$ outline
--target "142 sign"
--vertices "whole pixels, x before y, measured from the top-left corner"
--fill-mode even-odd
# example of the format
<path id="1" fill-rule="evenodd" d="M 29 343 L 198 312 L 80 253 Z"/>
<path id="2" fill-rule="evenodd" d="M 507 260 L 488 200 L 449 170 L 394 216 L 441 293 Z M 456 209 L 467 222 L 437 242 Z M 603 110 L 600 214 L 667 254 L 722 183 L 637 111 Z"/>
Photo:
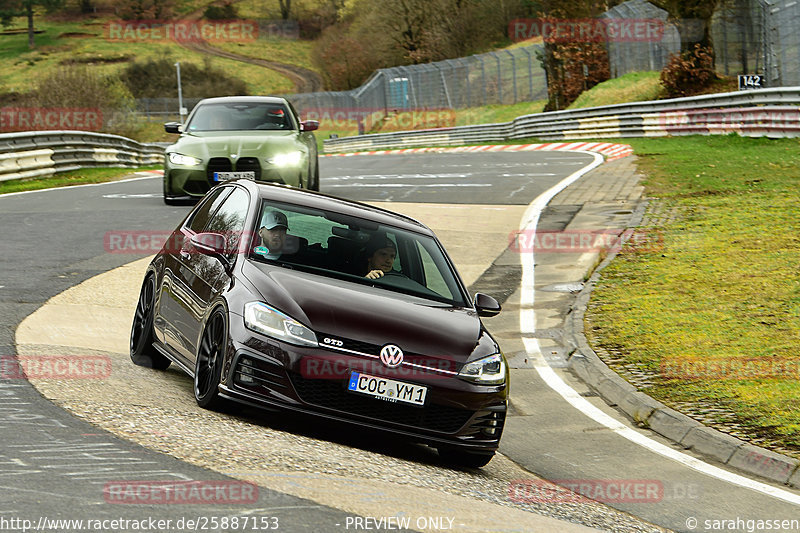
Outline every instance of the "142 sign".
<path id="1" fill-rule="evenodd" d="M 759 89 L 765 87 L 765 80 L 764 76 L 760 75 L 738 75 L 738 90 Z"/>

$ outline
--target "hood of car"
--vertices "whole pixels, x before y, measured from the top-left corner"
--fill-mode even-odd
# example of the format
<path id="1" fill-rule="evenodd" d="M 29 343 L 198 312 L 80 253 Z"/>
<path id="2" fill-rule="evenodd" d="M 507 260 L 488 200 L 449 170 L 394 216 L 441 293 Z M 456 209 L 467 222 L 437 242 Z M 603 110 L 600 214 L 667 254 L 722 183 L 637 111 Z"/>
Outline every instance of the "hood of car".
<path id="1" fill-rule="evenodd" d="M 249 261 L 245 261 L 242 272 L 254 285 L 267 303 L 291 316 L 315 331 L 321 344 L 326 337 L 345 342 L 344 348 L 352 346 L 348 341 L 355 341 L 362 347 L 357 351 L 369 351 L 390 343 L 398 346 L 406 353 L 437 359 L 445 359 L 459 364 L 473 358 L 479 344 L 493 343 L 486 333 L 475 311 L 356 283 Z M 494 347 L 484 346 L 490 353 Z"/>
<path id="2" fill-rule="evenodd" d="M 268 157 L 272 155 L 297 150 L 307 151 L 306 146 L 298 140 L 298 132 L 294 131 L 266 131 L 230 132 L 204 132 L 185 134 L 173 145 L 167 148 L 167 152 L 178 152 L 182 154 L 201 158 L 206 160 L 213 157 L 229 157 L 233 154 L 237 157 Z"/>

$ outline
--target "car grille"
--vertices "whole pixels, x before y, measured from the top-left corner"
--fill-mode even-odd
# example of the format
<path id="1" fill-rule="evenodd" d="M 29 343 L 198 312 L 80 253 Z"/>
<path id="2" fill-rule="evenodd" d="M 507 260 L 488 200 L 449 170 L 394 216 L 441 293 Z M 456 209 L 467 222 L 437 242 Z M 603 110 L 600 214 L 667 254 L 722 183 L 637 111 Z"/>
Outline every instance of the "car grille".
<path id="1" fill-rule="evenodd" d="M 254 172 L 255 178 L 258 181 L 261 177 L 261 166 L 257 158 L 249 157 L 242 157 L 236 164 L 236 171 L 239 172 L 250 171 Z"/>
<path id="2" fill-rule="evenodd" d="M 214 172 L 227 172 L 232 171 L 232 166 L 230 160 L 227 158 L 216 157 L 218 158 L 211 158 L 207 166 L 207 178 L 210 184 L 214 185 L 218 183 L 214 181 Z"/>
<path id="3" fill-rule="evenodd" d="M 422 408 L 386 402 L 348 392 L 344 388 L 341 380 L 307 379 L 298 374 L 291 374 L 290 378 L 300 398 L 307 403 L 365 417 L 374 420 L 378 420 L 447 433 L 455 433 L 468 422 L 474 412 L 442 405 L 430 404 Z"/>
<path id="4" fill-rule="evenodd" d="M 420 365 L 427 368 L 436 369 L 452 372 L 458 372 L 461 366 L 454 361 L 443 357 L 438 358 L 428 357 L 424 355 L 404 350 L 404 362 Z M 383 346 L 329 334 L 318 332 L 316 337 L 324 339 L 329 337 L 342 342 L 341 348 L 373 356 L 378 357 Z M 336 352 L 336 346 L 326 344 L 323 340 L 322 346 Z"/>

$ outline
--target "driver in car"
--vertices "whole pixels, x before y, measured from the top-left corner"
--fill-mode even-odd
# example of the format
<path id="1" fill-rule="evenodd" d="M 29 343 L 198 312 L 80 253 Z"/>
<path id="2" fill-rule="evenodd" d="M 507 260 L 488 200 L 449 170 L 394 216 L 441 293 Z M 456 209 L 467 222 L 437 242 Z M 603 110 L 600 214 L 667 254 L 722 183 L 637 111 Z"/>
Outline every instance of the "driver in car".
<path id="1" fill-rule="evenodd" d="M 367 274 L 364 276 L 369 279 L 377 279 L 392 271 L 395 258 L 397 253 L 395 244 L 392 240 L 386 237 L 379 237 L 371 240 L 368 244 L 366 249 L 367 261 Z"/>
<path id="2" fill-rule="evenodd" d="M 256 247 L 254 251 L 268 259 L 278 259 L 285 251 L 286 239 L 288 228 L 287 216 L 283 212 L 273 210 L 265 213 L 262 220 L 258 233 L 262 242 L 262 246 Z"/>

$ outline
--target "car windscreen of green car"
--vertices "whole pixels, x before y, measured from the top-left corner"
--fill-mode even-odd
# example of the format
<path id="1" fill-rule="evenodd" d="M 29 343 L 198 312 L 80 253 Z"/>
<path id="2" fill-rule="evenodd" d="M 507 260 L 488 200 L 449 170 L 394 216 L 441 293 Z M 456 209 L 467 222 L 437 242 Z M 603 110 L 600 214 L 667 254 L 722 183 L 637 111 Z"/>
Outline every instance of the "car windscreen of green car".
<path id="1" fill-rule="evenodd" d="M 317 129 L 318 123 L 314 121 L 300 122 L 297 112 L 286 99 L 275 97 L 225 97 L 205 99 L 196 105 L 185 125 L 171 123 L 165 124 L 165 131 L 181 135 L 177 142 L 166 149 L 163 189 L 165 204 L 181 203 L 202 197 L 211 187 L 233 179 L 251 179 L 255 181 L 279 183 L 314 190 L 319 190 L 319 170 L 316 140 L 312 132 Z"/>

